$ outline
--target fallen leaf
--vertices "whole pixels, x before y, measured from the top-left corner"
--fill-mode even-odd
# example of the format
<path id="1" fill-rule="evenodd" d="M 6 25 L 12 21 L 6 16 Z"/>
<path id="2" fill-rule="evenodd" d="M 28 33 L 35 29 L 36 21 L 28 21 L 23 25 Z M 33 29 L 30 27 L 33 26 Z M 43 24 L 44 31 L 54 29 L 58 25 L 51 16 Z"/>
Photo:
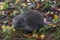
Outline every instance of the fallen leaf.
<path id="1" fill-rule="evenodd" d="M 45 35 L 43 34 L 40 35 L 40 36 L 42 40 L 44 39 Z"/>
<path id="2" fill-rule="evenodd" d="M 22 7 L 26 7 L 27 5 L 24 3 L 21 4 Z"/>
<path id="3" fill-rule="evenodd" d="M 56 21 L 59 17 L 56 15 L 53 16 Z"/>
<path id="4" fill-rule="evenodd" d="M 16 0 L 15 3 L 16 4 L 18 4 L 19 0 Z"/>
<path id="5" fill-rule="evenodd" d="M 36 34 L 33 34 L 32 37 L 36 38 L 40 37 Z"/>

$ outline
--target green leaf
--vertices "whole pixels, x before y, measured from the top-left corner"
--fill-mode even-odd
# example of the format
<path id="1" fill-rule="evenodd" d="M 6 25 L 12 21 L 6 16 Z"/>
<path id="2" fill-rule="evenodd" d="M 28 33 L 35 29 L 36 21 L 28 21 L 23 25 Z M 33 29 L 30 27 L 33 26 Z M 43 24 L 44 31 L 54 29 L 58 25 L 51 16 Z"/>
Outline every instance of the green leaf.
<path id="1" fill-rule="evenodd" d="M 4 9 L 8 8 L 8 6 L 9 6 L 7 2 L 5 2 L 4 5 Z"/>
<path id="2" fill-rule="evenodd" d="M 8 36 L 7 36 L 2 40 L 8 40 Z"/>
<path id="3" fill-rule="evenodd" d="M 20 9 L 20 12 L 23 13 L 23 9 Z"/>

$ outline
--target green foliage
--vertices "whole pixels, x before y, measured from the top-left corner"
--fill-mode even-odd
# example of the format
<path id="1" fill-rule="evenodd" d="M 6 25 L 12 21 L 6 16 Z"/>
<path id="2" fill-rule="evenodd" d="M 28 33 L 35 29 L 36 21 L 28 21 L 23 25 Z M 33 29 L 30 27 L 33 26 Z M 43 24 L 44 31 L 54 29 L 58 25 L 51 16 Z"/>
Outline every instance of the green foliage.
<path id="1" fill-rule="evenodd" d="M 44 4 L 44 10 L 50 10 L 51 5 L 49 4 L 51 3 L 47 2 L 45 3 Z"/>
<path id="2" fill-rule="evenodd" d="M 53 19 L 52 22 L 54 23 L 58 23 L 56 22 L 60 21 L 60 18 L 56 19 L 58 20 Z"/>
<path id="3" fill-rule="evenodd" d="M 4 2 L 4 9 L 6 10 L 8 7 L 9 6 L 7 2 Z"/>

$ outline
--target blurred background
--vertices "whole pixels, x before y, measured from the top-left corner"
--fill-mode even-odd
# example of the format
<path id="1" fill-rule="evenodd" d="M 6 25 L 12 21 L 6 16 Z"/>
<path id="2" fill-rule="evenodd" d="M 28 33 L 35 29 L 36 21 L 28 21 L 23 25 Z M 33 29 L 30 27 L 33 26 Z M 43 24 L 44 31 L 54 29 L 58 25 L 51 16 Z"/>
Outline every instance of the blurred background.
<path id="1" fill-rule="evenodd" d="M 0 40 L 60 40 L 60 0 L 0 0 Z M 13 21 L 14 23 L 14 17 L 15 17 L 21 13 L 24 13 L 22 12 L 26 11 L 29 10 L 37 10 L 43 13 L 44 17 L 44 23 L 45 21 L 44 27 L 40 29 L 41 34 L 39 35 L 38 35 L 33 32 L 33 34 L 30 38 L 30 36 L 27 36 L 27 38 L 22 36 L 22 33 L 21 33 L 17 31 L 13 28 L 14 26 Z M 29 35 L 30 35 L 30 34 L 29 33 Z"/>

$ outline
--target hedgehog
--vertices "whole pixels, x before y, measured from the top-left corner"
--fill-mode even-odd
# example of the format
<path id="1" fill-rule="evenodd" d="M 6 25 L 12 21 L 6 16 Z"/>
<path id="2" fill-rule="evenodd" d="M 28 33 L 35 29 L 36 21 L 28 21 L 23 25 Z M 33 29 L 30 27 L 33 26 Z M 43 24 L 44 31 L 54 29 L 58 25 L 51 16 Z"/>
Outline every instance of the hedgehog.
<path id="1" fill-rule="evenodd" d="M 37 33 L 42 26 L 43 28 L 44 22 L 44 21 L 42 13 L 38 12 L 40 11 L 34 10 L 29 10 L 27 11 L 26 11 L 18 15 L 14 18 L 14 28 L 19 31 L 19 30 L 26 33 L 31 33 L 35 30 L 38 30 L 36 31 Z"/>

